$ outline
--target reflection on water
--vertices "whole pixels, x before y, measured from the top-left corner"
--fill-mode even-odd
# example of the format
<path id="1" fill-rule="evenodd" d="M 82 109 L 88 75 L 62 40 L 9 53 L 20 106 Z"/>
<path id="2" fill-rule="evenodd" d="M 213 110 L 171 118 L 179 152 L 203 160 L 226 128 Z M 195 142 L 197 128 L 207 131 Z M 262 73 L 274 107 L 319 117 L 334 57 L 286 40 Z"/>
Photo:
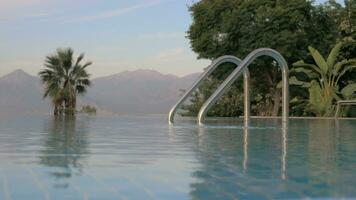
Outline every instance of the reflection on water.
<path id="1" fill-rule="evenodd" d="M 243 143 L 243 150 L 244 154 L 243 159 L 243 172 L 245 173 L 247 172 L 248 156 L 248 142 L 249 130 L 248 128 L 244 128 Z"/>
<path id="2" fill-rule="evenodd" d="M 215 121 L 212 126 L 198 127 L 194 121 L 189 121 L 173 126 L 168 126 L 165 117 L 104 117 L 50 118 L 41 116 L 37 117 L 0 120 L 0 199 L 12 200 L 29 199 L 146 199 L 172 199 L 182 200 L 187 199 L 204 200 L 247 199 L 325 198 L 356 197 L 356 122 L 349 120 L 291 120 L 288 129 L 280 129 L 279 120 L 252 120 L 250 128 L 244 129 L 240 123 L 223 126 L 225 122 Z"/>
<path id="3" fill-rule="evenodd" d="M 356 139 L 354 132 L 356 125 L 354 121 L 338 121 L 335 125 L 333 121 L 316 120 L 311 123 L 304 121 L 292 123 L 290 129 L 223 129 L 199 128 L 199 140 L 197 155 L 201 167 L 192 174 L 199 180 L 191 185 L 191 198 L 196 199 L 224 199 L 247 198 L 291 198 L 314 197 L 338 197 L 342 196 L 355 197 L 356 180 L 352 180 L 356 175 L 352 169 L 356 167 L 356 147 L 355 143 Z"/>
<path id="4" fill-rule="evenodd" d="M 287 163 L 287 137 L 288 139 L 287 130 L 289 129 L 284 129 L 286 128 L 282 129 L 282 148 L 281 165 L 281 177 L 282 179 L 286 179 L 287 177 L 286 178 L 286 173 L 287 167 L 286 169 Z"/>
<path id="5" fill-rule="evenodd" d="M 224 199 L 247 198 L 265 198 L 265 192 L 269 192 L 267 188 L 259 188 L 255 183 L 262 182 L 269 179 L 279 180 L 281 182 L 287 178 L 287 135 L 288 129 L 260 129 L 238 128 L 232 129 L 201 127 L 197 129 L 199 137 L 198 142 L 197 158 L 201 165 L 198 170 L 193 172 L 193 176 L 197 178 L 197 181 L 191 185 L 191 190 L 190 194 L 193 199 Z"/>
<path id="6" fill-rule="evenodd" d="M 75 116 L 57 116 L 46 122 L 44 126 L 44 131 L 46 134 L 43 140 L 43 147 L 40 151 L 39 158 L 39 163 L 50 168 L 51 170 L 50 174 L 58 180 L 56 187 L 68 187 L 68 182 L 65 181 L 71 178 L 73 174 L 80 175 L 84 165 L 87 155 L 89 154 L 87 132 L 87 121 L 77 124 Z"/>

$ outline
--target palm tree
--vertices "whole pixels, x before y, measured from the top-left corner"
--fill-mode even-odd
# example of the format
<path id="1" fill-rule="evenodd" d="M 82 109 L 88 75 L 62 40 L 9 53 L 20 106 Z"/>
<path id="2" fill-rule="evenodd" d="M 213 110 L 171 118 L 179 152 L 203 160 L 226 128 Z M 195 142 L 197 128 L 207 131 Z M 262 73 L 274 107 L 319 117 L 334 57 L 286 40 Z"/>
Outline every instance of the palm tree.
<path id="1" fill-rule="evenodd" d="M 90 76 L 85 69 L 93 63 L 87 62 L 82 65 L 81 62 L 84 58 L 84 54 L 82 54 L 74 61 L 73 54 L 73 50 L 69 48 L 64 49 L 57 49 L 56 53 L 52 55 L 47 56 L 45 62 L 45 69 L 39 72 L 42 82 L 45 85 L 44 98 L 49 97 L 51 98 L 54 108 L 54 115 L 58 115 L 62 113 L 63 109 L 67 113 L 71 114 L 75 114 L 77 94 L 85 94 L 87 89 L 91 84 L 90 80 Z"/>
<path id="2" fill-rule="evenodd" d="M 291 71 L 297 75 L 290 78 L 290 84 L 298 85 L 307 88 L 309 92 L 308 106 L 307 109 L 316 115 L 324 117 L 331 116 L 334 110 L 336 101 L 344 99 L 351 99 L 356 98 L 356 83 L 352 81 L 340 84 L 342 77 L 350 71 L 356 68 L 356 58 L 347 60 L 345 59 L 338 62 L 339 53 L 344 43 L 341 42 L 335 45 L 326 59 L 317 50 L 312 47 L 309 47 L 310 53 L 314 60 L 315 64 L 306 63 L 302 60 L 294 63 L 294 67 Z M 301 77 L 297 78 L 298 73 L 303 73 L 305 78 Z"/>

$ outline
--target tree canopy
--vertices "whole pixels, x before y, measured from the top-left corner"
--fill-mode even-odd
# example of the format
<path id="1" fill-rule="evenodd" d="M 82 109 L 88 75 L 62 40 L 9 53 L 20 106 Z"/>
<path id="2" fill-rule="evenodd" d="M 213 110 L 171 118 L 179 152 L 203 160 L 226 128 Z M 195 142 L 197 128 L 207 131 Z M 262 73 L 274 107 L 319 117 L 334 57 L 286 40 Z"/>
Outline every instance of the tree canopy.
<path id="1" fill-rule="evenodd" d="M 52 55 L 47 56 L 45 62 L 45 68 L 38 73 L 45 87 L 44 97 L 51 97 L 54 108 L 54 115 L 60 114 L 63 110 L 67 113 L 74 114 L 76 107 L 77 94 L 82 94 L 86 93 L 87 87 L 91 86 L 90 76 L 88 73 L 86 68 L 92 64 L 91 62 L 87 62 L 83 64 L 81 64 L 84 58 L 84 54 L 82 54 L 76 59 L 74 59 L 74 53 L 72 49 L 69 48 L 65 49 L 57 49 L 56 53 Z"/>
<path id="2" fill-rule="evenodd" d="M 199 58 L 204 58 L 213 59 L 228 54 L 243 57 L 256 48 L 267 47 L 275 49 L 283 54 L 290 63 L 292 63 L 307 56 L 308 52 L 306 50 L 309 45 L 325 48 L 331 45 L 333 38 L 331 33 L 333 27 L 329 24 L 328 16 L 323 14 L 320 10 L 312 5 L 310 1 L 302 0 L 267 0 L 262 2 L 258 0 L 203 0 L 191 6 L 190 11 L 192 15 L 193 22 L 188 31 L 188 37 L 191 42 L 192 49 L 198 54 Z"/>
<path id="3" fill-rule="evenodd" d="M 355 35 L 355 5 L 356 0 L 345 1 L 345 6 L 332 1 L 324 5 L 316 5 L 311 1 L 303 0 L 202 0 L 189 7 L 193 22 L 187 31 L 192 50 L 197 53 L 198 58 L 214 59 L 223 55 L 232 55 L 243 58 L 254 49 L 266 47 L 279 51 L 286 59 L 291 68 L 296 61 L 300 60 L 313 61 L 307 46 L 312 46 L 320 51 L 323 55 L 327 54 L 336 41 L 347 39 L 351 40 Z M 258 115 L 278 115 L 280 106 L 280 90 L 276 85 L 281 79 L 278 67 L 270 58 L 261 58 L 250 67 L 252 86 L 252 113 Z M 218 69 L 207 82 L 206 86 L 202 86 L 196 95 L 192 105 L 185 108 L 191 114 L 195 112 L 197 105 L 209 97 L 211 88 L 222 82 L 227 73 L 231 71 L 233 67 L 229 65 Z M 218 102 L 214 109 L 220 112 L 219 116 L 235 116 L 242 111 L 240 106 L 236 106 L 232 108 L 241 110 L 228 113 L 222 108 L 216 108 L 222 105 L 242 105 L 241 91 L 242 91 L 241 83 L 236 83 L 230 91 Z M 307 92 L 297 87 L 291 87 L 291 96 L 305 95 Z M 346 50 L 346 46 L 340 54 L 351 57 L 352 48 Z M 304 109 L 296 107 L 290 111 L 297 116 L 301 113 L 298 109 Z M 210 88 L 210 90 L 203 89 Z"/>

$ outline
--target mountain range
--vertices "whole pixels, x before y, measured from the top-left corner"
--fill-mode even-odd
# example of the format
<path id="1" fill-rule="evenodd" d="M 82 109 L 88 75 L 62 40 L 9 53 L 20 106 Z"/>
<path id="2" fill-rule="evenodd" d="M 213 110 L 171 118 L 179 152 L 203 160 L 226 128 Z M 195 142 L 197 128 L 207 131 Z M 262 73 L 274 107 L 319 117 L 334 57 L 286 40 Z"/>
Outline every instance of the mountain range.
<path id="1" fill-rule="evenodd" d="M 96 107 L 101 112 L 124 114 L 159 114 L 168 113 L 170 107 L 178 100 L 181 89 L 185 89 L 191 85 L 198 77 L 200 73 L 196 73 L 182 77 L 178 77 L 174 75 L 164 74 L 151 70 L 138 70 L 134 71 L 127 71 L 104 77 L 96 78 L 92 80 L 92 87 L 89 88 L 87 94 L 78 98 L 78 108 L 82 105 L 91 105 Z M 21 70 L 16 70 L 6 75 L 0 77 L 0 115 L 6 113 L 51 113 L 51 105 L 49 100 L 43 98 L 43 87 L 39 77 L 33 76 Z"/>

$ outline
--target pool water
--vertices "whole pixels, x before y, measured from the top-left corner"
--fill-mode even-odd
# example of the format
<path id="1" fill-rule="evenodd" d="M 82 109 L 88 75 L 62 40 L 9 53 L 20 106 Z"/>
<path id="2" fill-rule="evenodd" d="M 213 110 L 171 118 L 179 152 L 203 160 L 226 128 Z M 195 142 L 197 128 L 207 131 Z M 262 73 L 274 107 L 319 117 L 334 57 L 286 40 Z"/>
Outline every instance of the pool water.
<path id="1" fill-rule="evenodd" d="M 138 116 L 99 117 L 77 116 L 76 118 L 56 119 L 50 116 L 28 116 L 0 118 L 0 199 L 8 200 L 91 199 L 103 200 L 120 199 L 136 199 L 141 200 L 152 199 L 177 200 L 192 199 L 196 200 L 241 199 L 330 198 L 356 198 L 356 120 L 291 120 L 287 131 L 280 128 L 279 120 L 253 120 L 249 129 L 243 129 L 240 121 L 226 121 L 212 120 L 207 127 L 197 127 L 195 120 L 180 120 L 172 128 L 167 124 L 166 116 Z"/>

